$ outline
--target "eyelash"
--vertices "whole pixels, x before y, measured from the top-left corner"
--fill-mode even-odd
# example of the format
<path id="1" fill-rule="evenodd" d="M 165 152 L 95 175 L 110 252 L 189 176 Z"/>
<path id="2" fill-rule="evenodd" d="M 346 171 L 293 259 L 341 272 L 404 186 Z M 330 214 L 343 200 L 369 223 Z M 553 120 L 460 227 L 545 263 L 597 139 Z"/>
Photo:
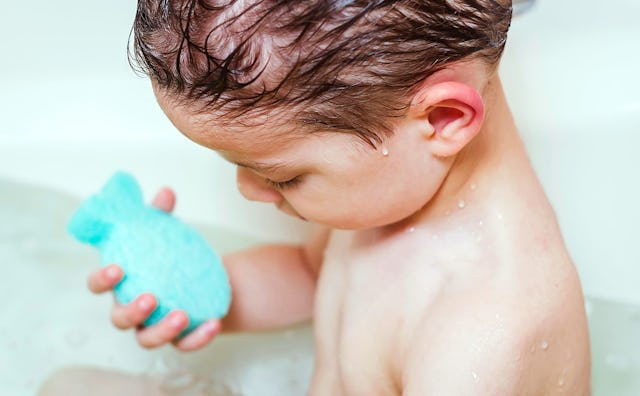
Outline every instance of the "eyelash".
<path id="1" fill-rule="evenodd" d="M 277 182 L 269 179 L 265 179 L 268 184 L 275 188 L 280 190 L 284 190 L 292 188 L 296 186 L 300 182 L 300 178 L 299 177 L 295 177 L 291 179 L 286 181 L 281 182 Z"/>

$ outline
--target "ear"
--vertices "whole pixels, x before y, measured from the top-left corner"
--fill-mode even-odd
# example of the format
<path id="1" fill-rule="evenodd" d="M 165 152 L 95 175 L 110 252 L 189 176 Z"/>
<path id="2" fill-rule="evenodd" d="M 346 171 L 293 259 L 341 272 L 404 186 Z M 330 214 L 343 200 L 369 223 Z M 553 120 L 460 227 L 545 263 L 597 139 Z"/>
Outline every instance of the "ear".
<path id="1" fill-rule="evenodd" d="M 422 130 L 425 137 L 429 139 L 431 152 L 438 157 L 449 157 L 457 154 L 474 138 L 481 129 L 484 119 L 484 104 L 481 96 L 477 90 L 464 83 L 447 81 L 424 87 L 417 93 L 412 104 L 411 112 L 424 123 Z"/>

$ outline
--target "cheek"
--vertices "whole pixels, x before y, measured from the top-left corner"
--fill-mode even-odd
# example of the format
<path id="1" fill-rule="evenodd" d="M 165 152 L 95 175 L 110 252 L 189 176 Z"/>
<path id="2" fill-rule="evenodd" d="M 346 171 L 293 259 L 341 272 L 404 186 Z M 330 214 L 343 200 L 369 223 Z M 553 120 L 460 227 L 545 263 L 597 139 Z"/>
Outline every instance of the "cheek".
<path id="1" fill-rule="evenodd" d="M 292 196 L 288 201 L 301 216 L 311 221 L 342 229 L 360 229 L 377 227 L 397 222 L 413 214 L 428 202 L 435 192 L 439 183 L 434 177 L 429 177 L 429 172 L 417 166 L 414 170 L 402 172 L 393 171 L 384 173 L 381 169 L 373 175 L 364 175 L 350 179 L 348 183 L 340 183 L 336 186 L 324 189 L 319 189 L 297 196 Z"/>

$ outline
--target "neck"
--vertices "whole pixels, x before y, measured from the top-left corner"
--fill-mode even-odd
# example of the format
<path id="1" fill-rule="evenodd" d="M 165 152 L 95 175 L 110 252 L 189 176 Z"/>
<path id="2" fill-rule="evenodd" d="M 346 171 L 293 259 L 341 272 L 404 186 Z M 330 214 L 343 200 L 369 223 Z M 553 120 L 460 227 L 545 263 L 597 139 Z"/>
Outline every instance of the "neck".
<path id="1" fill-rule="evenodd" d="M 504 174 L 528 165 L 521 161 L 527 157 L 524 153 L 524 147 L 520 139 L 513 119 L 499 78 L 497 73 L 489 82 L 483 96 L 488 110 L 482 129 L 470 144 L 456 156 L 438 191 L 428 203 L 414 215 L 402 222 L 407 225 L 419 223 L 436 218 L 442 218 L 459 209 L 474 206 L 475 198 L 484 191 L 490 192 L 497 182 Z"/>

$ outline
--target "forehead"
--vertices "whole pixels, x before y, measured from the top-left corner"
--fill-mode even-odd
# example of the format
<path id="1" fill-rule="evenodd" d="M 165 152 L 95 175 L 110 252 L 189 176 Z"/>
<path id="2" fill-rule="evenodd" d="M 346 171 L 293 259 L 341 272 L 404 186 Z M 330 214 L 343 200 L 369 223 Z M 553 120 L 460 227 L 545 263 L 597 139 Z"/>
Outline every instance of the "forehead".
<path id="1" fill-rule="evenodd" d="M 254 115 L 248 114 L 244 117 L 238 117 L 230 120 L 228 115 L 224 115 L 198 110 L 195 106 L 191 106 L 181 103 L 160 90 L 154 89 L 157 100 L 161 108 L 176 128 L 188 138 L 201 145 L 217 151 L 226 152 L 241 152 L 245 153 L 264 152 L 273 147 L 283 148 L 301 139 L 304 134 L 301 129 L 294 126 L 294 122 L 291 118 L 287 119 L 285 110 L 276 114 L 268 114 Z"/>

